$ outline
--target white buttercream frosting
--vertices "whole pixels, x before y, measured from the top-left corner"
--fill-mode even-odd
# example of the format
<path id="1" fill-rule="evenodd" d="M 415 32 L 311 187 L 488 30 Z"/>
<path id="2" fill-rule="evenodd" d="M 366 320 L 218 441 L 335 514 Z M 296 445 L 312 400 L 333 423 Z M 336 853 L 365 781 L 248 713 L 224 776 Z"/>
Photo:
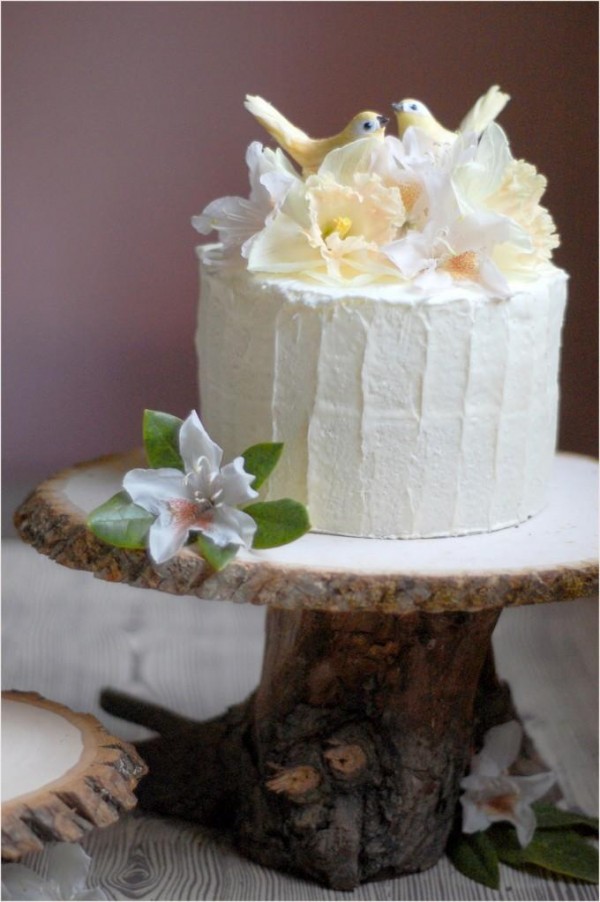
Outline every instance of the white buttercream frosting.
<path id="1" fill-rule="evenodd" d="M 352 535 L 411 538 L 456 535 L 493 530 L 521 522 L 543 507 L 556 436 L 560 337 L 566 298 L 566 273 L 547 263 L 534 278 L 512 286 L 509 297 L 496 300 L 473 283 L 456 285 L 429 298 L 413 286 L 381 284 L 348 290 L 294 280 L 270 279 L 248 272 L 242 263 L 221 261 L 218 245 L 198 248 L 202 281 L 197 334 L 202 420 L 229 460 L 257 441 L 284 441 L 285 447 L 281 462 L 268 482 L 268 498 L 291 497 L 308 505 L 312 524 L 317 530 Z"/>

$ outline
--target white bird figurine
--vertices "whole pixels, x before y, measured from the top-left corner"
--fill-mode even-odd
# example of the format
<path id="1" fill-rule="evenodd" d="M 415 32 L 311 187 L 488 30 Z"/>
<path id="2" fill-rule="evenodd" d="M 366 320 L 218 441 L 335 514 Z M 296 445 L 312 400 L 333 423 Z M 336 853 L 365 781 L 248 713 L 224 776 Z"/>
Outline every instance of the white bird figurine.
<path id="1" fill-rule="evenodd" d="M 316 171 L 325 156 L 331 151 L 360 138 L 376 136 L 382 138 L 389 119 L 375 112 L 365 111 L 357 114 L 339 134 L 324 139 L 312 139 L 303 131 L 294 125 L 274 107 L 269 102 L 258 96 L 247 95 L 244 105 L 267 131 L 271 134 L 284 150 L 306 171 Z"/>
<path id="2" fill-rule="evenodd" d="M 498 86 L 494 85 L 478 100 L 462 121 L 455 132 L 448 130 L 438 122 L 425 105 L 420 101 L 412 99 L 406 99 L 392 105 L 396 113 L 398 133 L 401 138 L 408 127 L 415 126 L 422 129 L 437 143 L 451 143 L 456 139 L 457 134 L 474 131 L 479 134 L 498 116 L 511 97 L 500 90 Z"/>

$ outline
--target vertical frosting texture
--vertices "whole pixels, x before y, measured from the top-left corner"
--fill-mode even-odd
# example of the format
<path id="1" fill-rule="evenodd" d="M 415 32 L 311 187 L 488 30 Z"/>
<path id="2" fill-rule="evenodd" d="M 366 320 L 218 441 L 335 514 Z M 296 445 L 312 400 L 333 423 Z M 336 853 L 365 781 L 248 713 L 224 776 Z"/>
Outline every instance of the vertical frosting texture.
<path id="1" fill-rule="evenodd" d="M 535 280 L 516 288 L 508 299 L 496 301 L 474 287 L 457 287 L 427 299 L 409 287 L 380 285 L 348 292 L 290 281 L 267 281 L 249 273 L 241 266 L 217 264 L 218 247 L 199 248 L 202 287 L 197 334 L 202 419 L 208 431 L 231 458 L 253 443 L 271 440 L 285 442 L 284 456 L 269 482 L 269 497 L 292 497 L 307 504 L 314 529 L 345 534 L 412 538 L 486 531 L 521 522 L 542 508 L 555 446 L 558 394 L 557 384 L 561 329 L 566 297 L 566 275 L 550 265 Z"/>

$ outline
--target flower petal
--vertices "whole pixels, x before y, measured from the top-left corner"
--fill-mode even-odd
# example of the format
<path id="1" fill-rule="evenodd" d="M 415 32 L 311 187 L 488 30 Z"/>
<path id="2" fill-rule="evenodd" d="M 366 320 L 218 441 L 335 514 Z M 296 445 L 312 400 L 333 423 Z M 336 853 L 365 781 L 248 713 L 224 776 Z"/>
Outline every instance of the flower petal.
<path id="1" fill-rule="evenodd" d="M 244 458 L 240 456 L 222 468 L 218 476 L 213 482 L 213 487 L 221 492 L 217 503 L 235 507 L 258 497 L 258 492 L 250 487 L 255 477 L 244 470 Z"/>
<path id="2" fill-rule="evenodd" d="M 463 811 L 462 824 L 462 832 L 469 834 L 485 830 L 492 824 L 490 819 L 466 792 L 460 799 Z"/>
<path id="3" fill-rule="evenodd" d="M 85 884 L 91 863 L 91 858 L 77 843 L 61 842 L 52 846 L 48 857 L 48 874 L 59 886 L 62 899 L 70 899 L 79 898 L 79 894 Z"/>
<path id="4" fill-rule="evenodd" d="M 209 436 L 195 411 L 192 411 L 181 426 L 179 437 L 180 451 L 187 472 L 195 472 L 202 457 L 206 458 L 210 471 L 218 471 L 221 462 L 223 451 Z"/>
<path id="5" fill-rule="evenodd" d="M 35 872 L 26 866 L 16 863 L 2 865 L 2 899 L 19 900 L 32 900 L 32 902 L 47 902 L 61 899 L 58 887 L 53 881 L 43 879 Z"/>
<path id="6" fill-rule="evenodd" d="M 551 771 L 523 777 L 513 777 L 511 778 L 518 786 L 521 799 L 526 802 L 530 803 L 544 796 L 548 791 L 556 782 L 556 777 Z"/>
<path id="7" fill-rule="evenodd" d="M 176 498 L 187 497 L 187 493 L 184 480 L 184 474 L 179 470 L 170 468 L 148 469 L 137 468 L 127 472 L 123 480 L 123 487 L 130 495 L 134 503 L 154 514 L 159 514 L 164 507 L 165 503 Z"/>
<path id="8" fill-rule="evenodd" d="M 496 772 L 505 770 L 516 760 L 521 746 L 523 731 L 521 725 L 514 719 L 503 724 L 493 727 L 485 734 L 483 750 L 477 758 L 482 759 L 482 763 L 492 761 L 496 766 Z M 477 768 L 476 773 L 484 774 Z"/>
<path id="9" fill-rule="evenodd" d="M 528 804 L 523 805 L 518 805 L 511 820 L 516 829 L 519 844 L 523 847 L 528 846 L 533 837 L 536 826 L 536 820 L 534 812 Z"/>
<path id="10" fill-rule="evenodd" d="M 201 531 L 221 548 L 231 545 L 250 547 L 257 528 L 255 522 L 252 517 L 242 511 L 223 505 L 215 508 L 214 515 L 212 523 Z"/>
<path id="11" fill-rule="evenodd" d="M 160 564 L 170 559 L 182 548 L 186 541 L 189 533 L 188 526 L 175 522 L 168 511 L 164 511 L 149 529 L 149 552 L 154 562 Z"/>

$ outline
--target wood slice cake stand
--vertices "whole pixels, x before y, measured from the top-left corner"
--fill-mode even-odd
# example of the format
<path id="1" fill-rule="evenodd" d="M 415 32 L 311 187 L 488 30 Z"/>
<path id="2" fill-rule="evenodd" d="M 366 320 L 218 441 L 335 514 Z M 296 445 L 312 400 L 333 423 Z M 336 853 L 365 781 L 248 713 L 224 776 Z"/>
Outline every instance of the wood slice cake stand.
<path id="1" fill-rule="evenodd" d="M 490 726 L 514 717 L 509 692 L 496 678 L 490 638 L 502 607 L 568 600 L 593 594 L 598 584 L 595 498 L 597 463 L 574 455 L 558 455 L 549 505 L 542 513 L 518 527 L 462 538 L 397 541 L 310 534 L 287 546 L 263 552 L 242 553 L 220 573 L 214 573 L 190 547 L 159 567 L 145 553 L 111 548 L 97 540 L 86 527 L 86 514 L 120 489 L 123 473 L 143 461 L 137 452 L 77 466 L 40 485 L 16 512 L 16 523 L 22 537 L 41 552 L 69 567 L 89 570 L 102 579 L 207 599 L 270 605 L 261 683 L 249 699 L 210 722 L 198 723 L 108 689 L 102 694 L 105 710 L 154 729 L 160 736 L 137 746 L 151 770 L 138 789 L 142 807 L 233 829 L 240 849 L 264 865 L 299 872 L 337 889 L 350 889 L 362 881 L 424 869 L 434 864 L 443 852 L 453 820 L 462 777 L 476 743 Z"/>
<path id="2" fill-rule="evenodd" d="M 15 861 L 27 853 L 41 850 L 47 841 L 78 841 L 91 829 L 114 823 L 123 811 L 133 808 L 137 801 L 133 792 L 140 778 L 147 773 L 147 767 L 131 745 L 110 735 L 92 715 L 79 714 L 36 693 L 2 692 L 2 860 Z"/>

